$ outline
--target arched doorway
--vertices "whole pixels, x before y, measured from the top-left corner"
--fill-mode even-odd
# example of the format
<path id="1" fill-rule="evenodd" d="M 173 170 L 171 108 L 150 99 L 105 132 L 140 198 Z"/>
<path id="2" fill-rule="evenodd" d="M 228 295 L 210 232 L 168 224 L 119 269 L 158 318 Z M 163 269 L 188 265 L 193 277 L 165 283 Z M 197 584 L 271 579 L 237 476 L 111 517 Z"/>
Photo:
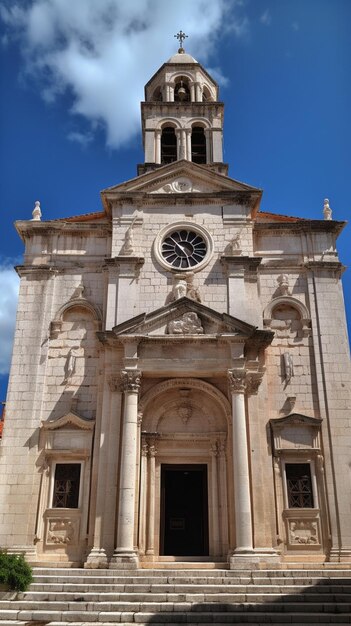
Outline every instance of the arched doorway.
<path id="1" fill-rule="evenodd" d="M 144 559 L 162 556 L 212 557 L 227 556 L 229 545 L 229 513 L 227 477 L 228 406 L 225 398 L 213 385 L 194 379 L 174 379 L 157 385 L 140 400 L 143 412 L 142 426 L 140 492 L 139 523 L 139 550 Z"/>

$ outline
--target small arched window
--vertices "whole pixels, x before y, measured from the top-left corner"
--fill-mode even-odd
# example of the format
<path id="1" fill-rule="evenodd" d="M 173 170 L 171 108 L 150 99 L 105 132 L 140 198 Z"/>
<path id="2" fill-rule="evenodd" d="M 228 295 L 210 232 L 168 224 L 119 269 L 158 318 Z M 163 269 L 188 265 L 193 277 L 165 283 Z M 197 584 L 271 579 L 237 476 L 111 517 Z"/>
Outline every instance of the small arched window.
<path id="1" fill-rule="evenodd" d="M 177 160 L 177 141 L 174 127 L 167 126 L 162 129 L 161 140 L 161 164 L 165 165 L 173 162 Z"/>
<path id="2" fill-rule="evenodd" d="M 191 141 L 191 145 L 192 161 L 198 164 L 206 164 L 207 161 L 206 156 L 206 139 L 204 129 L 203 127 L 195 126 L 192 129 Z"/>

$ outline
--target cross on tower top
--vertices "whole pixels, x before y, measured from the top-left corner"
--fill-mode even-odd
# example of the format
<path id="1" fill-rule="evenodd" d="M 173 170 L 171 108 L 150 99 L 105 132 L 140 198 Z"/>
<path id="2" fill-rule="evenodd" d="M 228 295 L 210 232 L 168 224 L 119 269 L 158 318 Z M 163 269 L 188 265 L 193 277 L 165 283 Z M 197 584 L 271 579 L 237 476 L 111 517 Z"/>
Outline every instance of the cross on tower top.
<path id="1" fill-rule="evenodd" d="M 183 43 L 186 37 L 187 38 L 188 38 L 188 34 L 187 36 L 181 29 L 176 35 L 174 35 L 179 41 L 180 46 L 180 50 L 183 50 Z"/>

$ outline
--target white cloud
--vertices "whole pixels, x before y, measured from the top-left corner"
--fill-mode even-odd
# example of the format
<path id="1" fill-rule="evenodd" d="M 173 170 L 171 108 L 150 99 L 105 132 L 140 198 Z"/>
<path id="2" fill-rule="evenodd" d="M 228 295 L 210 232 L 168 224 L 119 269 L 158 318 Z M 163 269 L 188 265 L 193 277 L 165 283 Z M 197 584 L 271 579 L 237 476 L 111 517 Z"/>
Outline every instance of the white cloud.
<path id="1" fill-rule="evenodd" d="M 8 373 L 9 369 L 12 350 L 13 337 L 15 325 L 17 303 L 19 284 L 19 279 L 15 271 L 11 266 L 10 260 L 0 261 L 0 343 L 1 347 L 0 354 L 0 375 L 4 375 Z"/>
<path id="2" fill-rule="evenodd" d="M 140 123 L 139 103 L 143 96 L 143 86 L 160 65 L 176 51 L 177 43 L 173 36 L 182 27 L 189 36 L 185 45 L 186 49 L 204 64 L 215 50 L 220 38 L 229 34 L 238 38 L 246 36 L 248 29 L 248 20 L 244 13 L 245 3 L 241 0 L 136 0 L 44 0 L 32 0 L 28 3 L 11 0 L 5 0 L 0 8 L 0 17 L 7 28 L 8 41 L 19 41 L 22 49 L 26 73 L 40 85 L 40 93 L 47 102 L 54 102 L 68 89 L 73 99 L 71 113 L 81 115 L 93 124 L 103 125 L 106 131 L 107 144 L 112 147 L 118 147 L 130 141 L 138 131 Z M 82 132 L 77 125 L 77 137 Z"/>
<path id="3" fill-rule="evenodd" d="M 85 147 L 89 145 L 93 140 L 93 136 L 92 132 L 87 132 L 73 131 L 68 133 L 67 138 L 71 141 L 77 143 L 78 143 L 83 147 Z"/>
<path id="4" fill-rule="evenodd" d="M 261 16 L 260 18 L 260 22 L 265 25 L 268 26 L 271 24 L 272 20 L 272 18 L 269 9 L 267 8 Z"/>

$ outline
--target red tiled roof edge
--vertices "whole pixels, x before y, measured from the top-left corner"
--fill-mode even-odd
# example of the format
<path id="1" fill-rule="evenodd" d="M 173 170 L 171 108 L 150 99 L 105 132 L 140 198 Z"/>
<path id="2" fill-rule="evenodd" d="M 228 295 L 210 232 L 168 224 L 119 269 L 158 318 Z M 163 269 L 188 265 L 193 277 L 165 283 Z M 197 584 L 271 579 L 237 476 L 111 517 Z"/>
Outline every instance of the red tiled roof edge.
<path id="1" fill-rule="evenodd" d="M 271 221 L 289 222 L 302 221 L 309 221 L 305 219 L 307 218 L 296 217 L 273 213 L 264 211 L 260 211 L 257 215 L 257 218 L 263 217 L 264 218 L 269 218 L 273 220 Z"/>

